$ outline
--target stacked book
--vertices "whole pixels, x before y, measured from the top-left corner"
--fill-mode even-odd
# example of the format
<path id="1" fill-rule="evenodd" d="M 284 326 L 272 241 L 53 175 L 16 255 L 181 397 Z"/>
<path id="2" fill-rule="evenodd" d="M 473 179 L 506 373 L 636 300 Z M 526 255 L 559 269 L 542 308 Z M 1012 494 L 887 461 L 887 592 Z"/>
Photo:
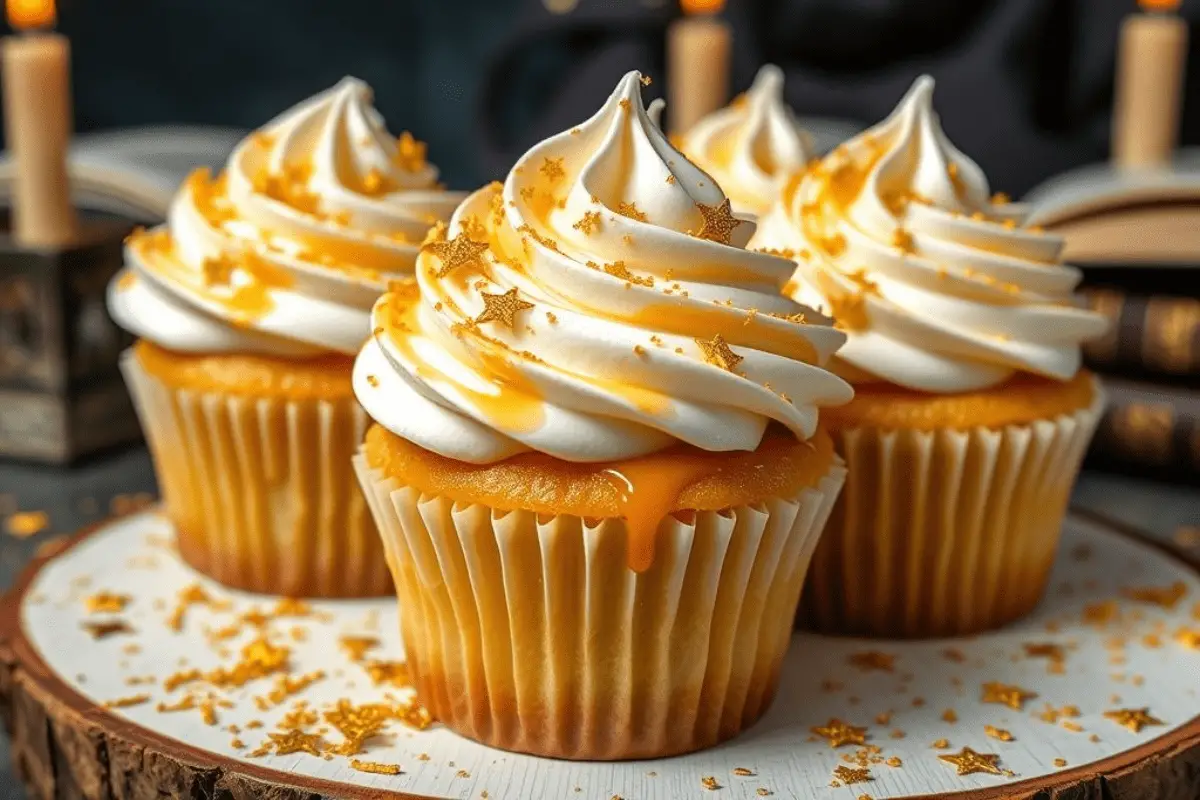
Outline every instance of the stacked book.
<path id="1" fill-rule="evenodd" d="M 1184 152 L 1171 169 L 1139 173 L 1099 166 L 1071 173 L 1045 185 L 1031 195 L 1035 219 L 1067 238 L 1067 261 L 1080 266 L 1084 273 L 1084 293 L 1092 307 L 1106 314 L 1113 322 L 1107 337 L 1086 345 L 1084 355 L 1089 366 L 1104 377 L 1110 403 L 1092 445 L 1092 464 L 1133 470 L 1151 477 L 1191 481 L 1200 480 L 1200 280 L 1200 157 Z"/>

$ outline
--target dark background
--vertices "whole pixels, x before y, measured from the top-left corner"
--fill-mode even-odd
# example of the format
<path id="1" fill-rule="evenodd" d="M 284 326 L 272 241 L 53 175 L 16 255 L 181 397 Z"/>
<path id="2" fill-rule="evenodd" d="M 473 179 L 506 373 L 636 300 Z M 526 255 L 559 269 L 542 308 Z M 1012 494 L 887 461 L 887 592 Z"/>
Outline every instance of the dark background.
<path id="1" fill-rule="evenodd" d="M 466 189 L 500 175 L 522 150 L 544 135 L 567 128 L 590 115 L 624 70 L 638 68 L 659 79 L 648 93 L 662 91 L 665 27 L 678 13 L 676 0 L 576 0 L 492 0 L 59 0 L 61 28 L 73 41 L 77 128 L 91 130 L 156 123 L 202 123 L 251 128 L 348 73 L 369 81 L 393 131 L 408 129 L 427 142 L 449 185 Z M 867 124 L 884 117 L 917 74 L 927 70 L 939 80 L 937 103 L 950 138 L 985 167 L 995 187 L 1018 195 L 1058 171 L 1107 156 L 1114 58 L 1119 20 L 1135 8 L 1134 0 L 729 0 L 726 15 L 735 27 L 734 89 L 746 88 L 759 64 L 773 60 L 788 71 L 787 95 L 800 114 L 845 118 Z M 1200 144 L 1200 57 L 1192 57 L 1183 141 Z M 1182 11 L 1200 40 L 1200 0 L 1185 0 Z M 552 14 L 547 5 L 572 10 Z"/>

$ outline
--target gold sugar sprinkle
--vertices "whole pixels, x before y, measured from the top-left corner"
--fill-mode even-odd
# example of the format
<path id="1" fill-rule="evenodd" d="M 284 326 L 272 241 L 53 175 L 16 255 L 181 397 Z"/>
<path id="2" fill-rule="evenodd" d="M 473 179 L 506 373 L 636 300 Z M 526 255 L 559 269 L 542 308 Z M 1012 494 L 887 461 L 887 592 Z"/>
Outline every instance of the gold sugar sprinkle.
<path id="1" fill-rule="evenodd" d="M 347 635 L 339 638 L 339 645 L 351 661 L 357 663 L 363 661 L 367 652 L 380 645 L 380 640 L 373 636 L 357 636 Z"/>
<path id="2" fill-rule="evenodd" d="M 989 725 L 984 725 L 984 733 L 991 738 L 1004 742 L 1014 741 L 1014 737 L 1009 731 Z"/>
<path id="3" fill-rule="evenodd" d="M 1068 762 L 1062 758 L 1055 758 L 1053 762 L 1054 766 L 1059 768 L 1066 767 Z"/>
<path id="4" fill-rule="evenodd" d="M 49 527 L 49 518 L 46 512 L 42 511 L 15 512 L 5 519 L 5 531 L 9 535 L 19 539 L 29 538 L 41 532 Z"/>
<path id="5" fill-rule="evenodd" d="M 949 748 L 950 745 L 947 739 L 941 738 L 934 741 L 931 746 L 936 749 L 944 749 Z"/>
<path id="6" fill-rule="evenodd" d="M 88 597 L 84 599 L 84 604 L 88 613 L 121 613 L 132 599 L 127 595 L 123 595 L 102 591 Z"/>
<path id="7" fill-rule="evenodd" d="M 953 724 L 958 721 L 958 716 L 954 709 L 946 709 L 941 716 L 941 718 L 945 723 Z"/>
<path id="8" fill-rule="evenodd" d="M 357 771 L 374 774 L 387 775 L 401 775 L 402 771 L 399 765 L 375 762 L 362 761 L 357 759 L 351 759 L 350 764 L 351 768 Z"/>
<path id="9" fill-rule="evenodd" d="M 1129 587 L 1121 589 L 1121 595 L 1126 598 L 1138 602 L 1156 605 L 1169 610 L 1174 609 L 1178 604 L 1188 593 L 1188 588 L 1185 583 L 1177 581 L 1168 587 Z"/>
<path id="10" fill-rule="evenodd" d="M 1085 729 L 1079 724 L 1066 719 L 1060 723 L 1061 727 L 1072 732 L 1081 732 Z"/>
<path id="11" fill-rule="evenodd" d="M 103 706 L 109 709 L 116 709 L 132 707 L 142 705 L 150 701 L 150 696 L 147 694 L 139 694 L 106 701 Z"/>
<path id="12" fill-rule="evenodd" d="M 231 748 L 236 749 L 244 749 L 245 745 L 243 741 L 239 738 L 233 738 L 230 743 Z"/>
<path id="13" fill-rule="evenodd" d="M 747 777 L 756 776 L 755 772 L 747 768 L 741 767 L 737 767 L 732 770 L 732 774 L 736 776 L 743 777 Z"/>
<path id="14" fill-rule="evenodd" d="M 118 635 L 132 634 L 136 631 L 123 620 L 112 620 L 110 621 L 86 621 L 81 623 L 81 627 L 89 633 L 94 639 L 99 640 L 107 638 L 111 636 Z"/>
<path id="15" fill-rule="evenodd" d="M 897 768 L 901 767 L 903 763 L 901 759 L 897 756 L 893 756 L 886 759 L 884 763 L 888 766 L 893 768 Z"/>

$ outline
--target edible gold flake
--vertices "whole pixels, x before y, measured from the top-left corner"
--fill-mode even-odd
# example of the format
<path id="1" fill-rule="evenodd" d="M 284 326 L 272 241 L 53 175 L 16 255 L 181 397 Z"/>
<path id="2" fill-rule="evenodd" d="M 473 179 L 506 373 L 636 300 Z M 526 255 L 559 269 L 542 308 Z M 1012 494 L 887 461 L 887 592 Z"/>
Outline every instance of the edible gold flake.
<path id="1" fill-rule="evenodd" d="M 742 767 L 737 767 L 732 770 L 732 774 L 739 777 L 749 777 L 757 775 L 753 770 Z"/>
<path id="2" fill-rule="evenodd" d="M 180 591 L 176 607 L 167 622 L 168 627 L 177 632 L 182 631 L 187 611 L 190 607 L 197 605 L 205 605 L 215 609 L 227 607 L 227 603 L 216 603 L 199 584 L 193 584 Z"/>
<path id="3" fill-rule="evenodd" d="M 518 298 L 518 288 L 514 287 L 500 295 L 484 292 L 480 293 L 485 305 L 484 310 L 473 321 L 478 324 L 489 322 L 497 322 L 512 330 L 515 325 L 515 316 L 522 311 L 534 308 L 533 304 Z"/>
<path id="4" fill-rule="evenodd" d="M 705 776 L 700 779 L 701 784 L 706 790 L 713 791 L 721 789 L 721 785 L 714 776 Z"/>
<path id="5" fill-rule="evenodd" d="M 869 651 L 851 654 L 847 659 L 849 664 L 865 672 L 876 671 L 893 672 L 896 656 L 879 651 Z"/>
<path id="6" fill-rule="evenodd" d="M 716 366 L 729 372 L 734 372 L 736 368 L 744 359 L 732 350 L 721 334 L 716 334 L 712 340 L 694 339 L 695 343 L 702 349 L 706 363 Z"/>
<path id="7" fill-rule="evenodd" d="M 562 179 L 565 175 L 565 170 L 563 165 L 564 157 L 553 158 L 545 157 L 539 169 L 549 182 L 555 183 Z"/>
<path id="8" fill-rule="evenodd" d="M 941 716 L 942 721 L 951 724 L 955 724 L 958 720 L 957 714 L 954 709 L 946 709 Z"/>
<path id="9" fill-rule="evenodd" d="M 402 774 L 401 766 L 394 764 L 363 761 L 356 759 L 351 759 L 350 764 L 351 768 L 357 771 L 374 774 L 387 775 L 398 775 Z"/>
<path id="10" fill-rule="evenodd" d="M 1185 647 L 1195 650 L 1200 650 L 1200 630 L 1193 629 L 1181 628 L 1175 634 L 1175 640 Z"/>
<path id="11" fill-rule="evenodd" d="M 347 635 L 339 638 L 339 644 L 351 662 L 358 663 L 363 661 L 367 652 L 380 644 L 380 640 L 376 637 L 370 636 L 353 636 Z"/>
<path id="12" fill-rule="evenodd" d="M 847 744 L 864 745 L 867 731 L 867 727 L 856 727 L 836 718 L 832 718 L 823 726 L 810 727 L 810 731 L 816 736 L 826 739 L 831 748 L 837 748 Z"/>
<path id="13" fill-rule="evenodd" d="M 5 519 L 5 531 L 9 535 L 19 539 L 29 538 L 45 530 L 49 525 L 48 515 L 43 511 L 16 512 Z"/>
<path id="14" fill-rule="evenodd" d="M 1037 697 L 1036 693 L 1026 691 L 1019 686 L 1009 685 L 997 682 L 987 682 L 982 685 L 982 691 L 981 702 L 1004 705 L 1018 711 L 1022 709 L 1026 701 Z"/>
<path id="15" fill-rule="evenodd" d="M 886 759 L 884 763 L 888 766 L 894 768 L 899 768 L 903 765 L 902 758 L 895 756 L 893 756 Z"/>
<path id="16" fill-rule="evenodd" d="M 851 785 L 860 783 L 869 782 L 874 780 L 868 768 L 855 768 L 844 765 L 838 765 L 833 772 L 834 777 L 844 785 Z"/>
<path id="17" fill-rule="evenodd" d="M 1082 726 L 1069 720 L 1065 720 L 1060 723 L 1063 729 L 1073 732 L 1081 732 L 1084 730 Z"/>
<path id="18" fill-rule="evenodd" d="M 1059 768 L 1066 767 L 1068 763 L 1065 759 L 1061 758 L 1055 758 L 1053 762 L 1054 766 Z"/>
<path id="19" fill-rule="evenodd" d="M 636 202 L 629 203 L 622 201 L 617 205 L 616 213 L 639 222 L 648 222 L 648 216 L 637 208 Z"/>
<path id="20" fill-rule="evenodd" d="M 761 797 L 771 796 L 773 794 L 770 790 L 765 787 L 757 787 L 756 794 Z"/>
<path id="21" fill-rule="evenodd" d="M 901 228 L 897 228 L 893 231 L 892 240 L 892 245 L 904 253 L 911 254 L 915 252 L 915 246 L 913 237 L 911 233 Z"/>
<path id="22" fill-rule="evenodd" d="M 458 268 L 474 264 L 482 266 L 481 256 L 488 250 L 488 243 L 475 241 L 469 238 L 465 232 L 460 232 L 453 240 L 430 242 L 423 247 L 423 251 L 429 251 L 441 261 L 441 267 L 434 273 L 436 278 L 443 278 Z"/>
<path id="23" fill-rule="evenodd" d="M 250 753 L 250 757 L 260 757 L 272 753 L 276 755 L 288 755 L 296 753 L 304 753 L 315 756 L 320 756 L 326 750 L 326 744 L 320 734 L 310 734 L 297 730 L 281 732 L 271 732 L 267 734 L 268 740 L 256 750 Z"/>
<path id="24" fill-rule="evenodd" d="M 979 773 L 985 773 L 999 775 L 1003 774 L 998 766 L 999 758 L 998 754 L 987 754 L 979 753 L 965 746 L 958 754 L 943 754 L 938 756 L 939 760 L 954 765 L 957 770 L 957 774 L 961 776 Z"/>
<path id="25" fill-rule="evenodd" d="M 455 778 L 470 778 L 470 774 L 467 770 L 463 769 L 458 769 L 455 775 Z M 451 762 L 451 766 L 453 766 L 453 762 Z"/>
<path id="26" fill-rule="evenodd" d="M 668 174 L 665 180 L 668 185 L 675 185 L 677 181 L 676 177 L 672 174 Z"/>
<path id="27" fill-rule="evenodd" d="M 81 627 L 85 630 L 96 640 L 101 640 L 116 635 L 132 634 L 136 631 L 123 620 L 110 620 L 108 621 L 86 621 L 81 623 Z"/>
<path id="28" fill-rule="evenodd" d="M 652 84 L 652 78 L 647 75 L 643 75 L 640 79 L 641 84 L 647 87 Z"/>
<path id="29" fill-rule="evenodd" d="M 703 218 L 703 224 L 696 237 L 727 245 L 731 243 L 733 231 L 744 222 L 732 215 L 730 199 L 726 198 L 719 206 L 709 206 L 699 203 L 695 203 Z"/>
<path id="30" fill-rule="evenodd" d="M 1122 589 L 1121 594 L 1128 599 L 1138 602 L 1156 605 L 1168 610 L 1174 609 L 1178 604 L 1188 593 L 1188 586 L 1182 582 L 1176 582 L 1168 587 L 1131 587 Z"/>
<path id="31" fill-rule="evenodd" d="M 1119 610 L 1116 602 L 1111 600 L 1090 604 L 1083 609 L 1082 618 L 1085 624 L 1102 627 L 1119 618 Z"/>
<path id="32" fill-rule="evenodd" d="M 934 741 L 931 746 L 936 749 L 947 749 L 950 745 L 947 739 L 941 738 Z"/>
<path id="33" fill-rule="evenodd" d="M 101 591 L 84 599 L 84 604 L 88 613 L 100 613 L 113 614 L 122 612 L 131 600 L 130 596 Z"/>
<path id="34" fill-rule="evenodd" d="M 368 374 L 366 378 L 368 385 L 372 388 L 378 388 L 379 384 L 379 379 L 373 374 Z"/>
<path id="35" fill-rule="evenodd" d="M 138 694 L 130 696 L 115 699 L 104 702 L 103 707 L 109 709 L 116 709 L 132 707 L 142 705 L 150 701 L 150 696 L 147 694 Z"/>
<path id="36" fill-rule="evenodd" d="M 1102 714 L 1105 718 L 1111 720 L 1135 733 L 1139 733 L 1144 727 L 1153 726 L 1160 726 L 1164 723 L 1150 714 L 1148 708 L 1144 707 L 1139 709 L 1118 709 L 1106 711 Z"/>
<path id="37" fill-rule="evenodd" d="M 396 141 L 396 150 L 392 160 L 393 164 L 407 172 L 414 173 L 424 169 L 426 164 L 427 145 L 413 136 L 409 131 L 403 131 Z"/>
<path id="38" fill-rule="evenodd" d="M 984 731 L 986 735 L 996 740 L 1008 742 L 1014 740 L 1013 736 L 1009 731 L 989 725 L 984 725 Z"/>

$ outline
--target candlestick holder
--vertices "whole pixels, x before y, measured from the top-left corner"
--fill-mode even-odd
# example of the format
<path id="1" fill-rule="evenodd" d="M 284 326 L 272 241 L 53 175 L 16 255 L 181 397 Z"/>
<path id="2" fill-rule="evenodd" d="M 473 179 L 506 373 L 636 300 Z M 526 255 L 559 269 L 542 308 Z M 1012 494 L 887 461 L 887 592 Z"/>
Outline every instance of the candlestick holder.
<path id="1" fill-rule="evenodd" d="M 116 445 L 135 441 L 140 435 L 136 417 L 118 368 L 119 353 L 131 343 L 131 337 L 112 322 L 106 309 L 106 286 L 122 265 L 124 237 L 130 232 L 131 223 L 109 219 L 86 220 L 74 242 L 60 247 L 32 248 L 20 245 L 10 236 L 7 218 L 0 233 L 0 457 L 63 464 Z"/>

